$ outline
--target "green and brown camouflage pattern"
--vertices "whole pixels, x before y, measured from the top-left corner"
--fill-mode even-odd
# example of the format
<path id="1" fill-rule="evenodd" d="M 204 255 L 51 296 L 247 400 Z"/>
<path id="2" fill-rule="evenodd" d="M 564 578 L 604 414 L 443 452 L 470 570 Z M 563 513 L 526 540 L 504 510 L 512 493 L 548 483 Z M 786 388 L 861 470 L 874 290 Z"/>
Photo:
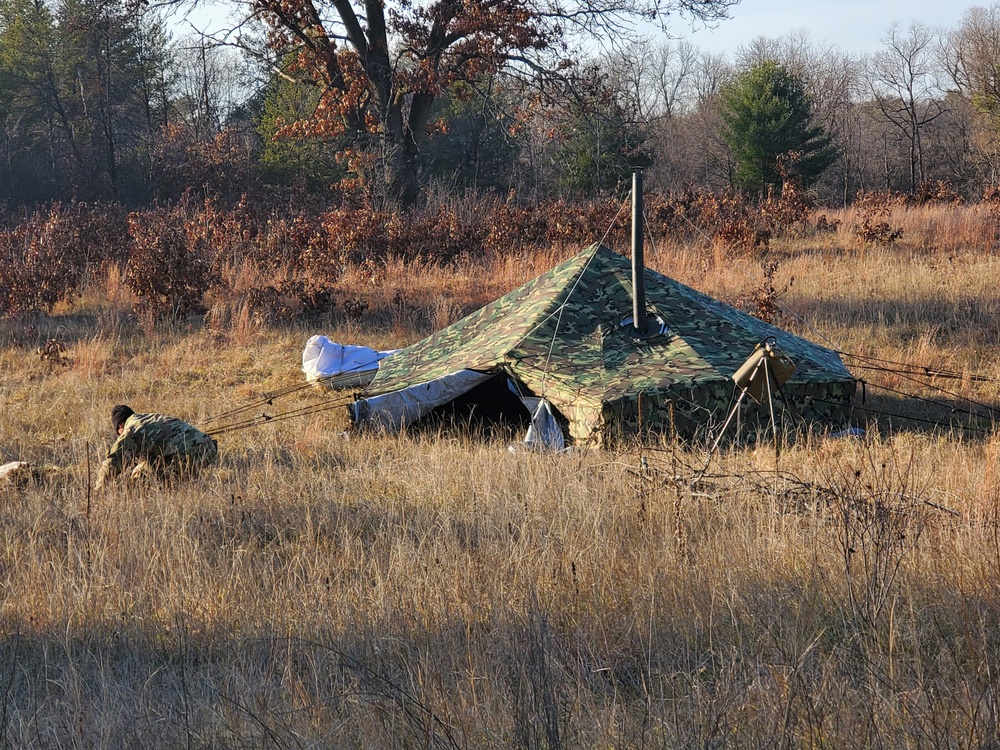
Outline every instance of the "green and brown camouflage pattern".
<path id="1" fill-rule="evenodd" d="M 213 462 L 217 457 L 217 444 L 215 440 L 181 419 L 160 414 L 132 414 L 124 423 L 122 432 L 112 445 L 102 464 L 97 484 L 98 489 L 131 466 L 134 478 L 145 474 L 163 478 L 167 473 L 185 469 L 191 469 Z"/>
<path id="2" fill-rule="evenodd" d="M 692 435 L 711 424 L 723 422 L 731 406 L 735 387 L 731 377 L 763 339 L 772 338 L 798 369 L 781 390 L 785 401 L 805 419 L 843 423 L 856 383 L 835 352 L 773 326 L 647 268 L 644 275 L 647 311 L 665 321 L 668 331 L 639 339 L 620 323 L 632 314 L 631 260 L 596 244 L 465 318 L 382 360 L 365 397 L 424 383 L 462 369 L 505 372 L 529 393 L 548 399 L 568 421 L 570 434 L 577 441 L 629 435 L 640 431 L 676 429 L 681 435 Z"/>

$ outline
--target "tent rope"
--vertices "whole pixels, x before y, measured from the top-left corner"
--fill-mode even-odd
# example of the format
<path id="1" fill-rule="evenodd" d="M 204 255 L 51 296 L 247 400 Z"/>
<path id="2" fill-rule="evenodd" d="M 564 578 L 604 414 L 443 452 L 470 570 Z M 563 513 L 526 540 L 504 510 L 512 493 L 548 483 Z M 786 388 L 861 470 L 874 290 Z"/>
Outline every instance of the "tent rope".
<path id="1" fill-rule="evenodd" d="M 883 385 L 872 383 L 865 383 L 873 388 L 897 395 L 904 396 L 909 399 L 924 403 L 945 409 L 954 414 L 966 414 L 977 419 L 996 421 L 996 414 L 995 410 L 988 406 L 984 406 L 989 414 L 976 413 L 975 411 L 964 412 L 951 405 L 944 402 L 929 398 L 915 395 L 902 390 Z M 968 401 L 960 396 L 956 396 L 961 400 Z"/>
<path id="2" fill-rule="evenodd" d="M 275 391 L 265 391 L 258 399 L 211 416 L 205 419 L 202 423 L 209 424 L 231 418 L 248 411 L 256 409 L 262 406 L 272 406 L 275 400 L 321 385 L 333 384 L 338 380 L 365 370 L 372 363 L 362 363 L 332 375 L 319 377 L 315 380 L 284 387 Z"/>
<path id="3" fill-rule="evenodd" d="M 967 378 L 971 381 L 978 382 L 994 383 L 999 381 L 996 377 L 973 373 L 965 373 L 957 371 L 918 365 L 873 357 L 868 355 L 858 355 L 845 352 L 837 352 L 838 354 L 874 364 L 866 365 L 854 365 L 860 369 L 866 369 L 879 370 L 891 373 L 901 373 L 931 377 L 938 377 L 944 379 L 952 379 L 963 380 Z M 899 369 L 885 366 L 887 365 L 896 365 Z"/>
<path id="4" fill-rule="evenodd" d="M 555 316 L 556 321 L 547 352 L 543 369 L 541 391 L 538 395 L 542 398 L 546 398 L 546 384 L 552 355 L 564 312 L 568 303 L 597 253 L 625 209 L 626 203 L 624 200 L 620 205 L 619 210 L 608 226 L 601 238 L 594 245 L 590 256 L 587 261 L 577 275 L 561 304 L 524 333 L 509 349 L 511 351 L 515 349 L 529 336 L 549 321 Z"/>
<path id="5" fill-rule="evenodd" d="M 239 431 L 266 424 L 279 422 L 307 415 L 320 413 L 348 405 L 354 398 L 342 397 L 333 401 L 316 402 L 275 414 L 263 413 L 220 426 L 205 433 L 213 437 L 222 434 Z"/>
<path id="6" fill-rule="evenodd" d="M 626 202 L 622 200 L 619 210 L 608 226 L 600 240 L 594 245 L 594 249 L 583 268 L 578 275 L 559 308 L 558 315 L 549 344 L 543 369 L 540 396 L 545 399 L 548 373 L 552 355 L 560 326 L 562 322 L 562 318 L 568 303 L 597 253 L 624 210 Z"/>

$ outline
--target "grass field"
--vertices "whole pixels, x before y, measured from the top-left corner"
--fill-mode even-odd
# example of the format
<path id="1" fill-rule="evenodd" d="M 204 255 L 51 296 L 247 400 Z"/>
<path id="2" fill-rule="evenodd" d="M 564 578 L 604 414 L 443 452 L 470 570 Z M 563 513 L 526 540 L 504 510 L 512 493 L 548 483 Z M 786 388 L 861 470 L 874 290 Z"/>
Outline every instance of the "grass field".
<path id="1" fill-rule="evenodd" d="M 852 235 L 852 212 L 832 212 L 836 231 L 773 241 L 769 254 L 789 312 L 778 322 L 810 339 L 849 353 L 961 372 L 961 379 L 912 379 L 893 371 L 854 370 L 869 383 L 864 439 L 806 436 L 779 453 L 766 444 L 726 449 L 694 485 L 680 480 L 705 464 L 706 451 L 663 444 L 541 455 L 508 452 L 507 441 L 443 432 L 388 438 L 348 435 L 345 410 L 332 408 L 220 436 L 221 460 L 195 482 L 89 491 L 112 434 L 108 413 L 115 403 L 178 415 L 197 425 L 302 380 L 299 356 L 309 334 L 383 348 L 409 343 L 538 274 L 575 248 L 451 269 L 390 263 L 345 274 L 343 292 L 365 297 L 367 312 L 284 328 L 260 327 L 237 309 L 182 322 L 158 323 L 135 317 L 115 276 L 96 278 L 82 297 L 47 316 L 0 321 L 0 456 L 58 467 L 38 485 L 0 488 L 0 735 L 7 747 L 333 748 L 1000 747 L 1000 436 L 930 423 L 961 421 L 966 397 L 990 405 L 1000 400 L 1000 263 L 992 214 L 982 206 L 898 210 L 891 220 L 905 232 L 893 248 L 865 246 Z M 735 301 L 761 281 L 760 263 L 710 248 L 663 242 L 646 251 L 650 266 L 710 294 Z M 333 405 L 328 394 L 304 388 L 267 410 Z M 888 420 L 878 410 L 928 421 Z"/>

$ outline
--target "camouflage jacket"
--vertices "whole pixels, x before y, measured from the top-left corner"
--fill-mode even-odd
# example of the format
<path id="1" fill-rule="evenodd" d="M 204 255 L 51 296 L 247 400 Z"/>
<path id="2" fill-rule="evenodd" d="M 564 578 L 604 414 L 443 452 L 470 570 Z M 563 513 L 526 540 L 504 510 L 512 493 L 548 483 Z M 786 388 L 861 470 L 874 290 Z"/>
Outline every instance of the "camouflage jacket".
<path id="1" fill-rule="evenodd" d="M 140 414 L 134 413 L 125 422 L 123 431 L 111 447 L 101 467 L 98 486 L 121 473 L 127 465 L 143 461 L 153 462 L 160 461 L 165 463 L 181 458 L 187 458 L 204 463 L 212 462 L 218 454 L 216 441 L 191 425 L 177 418 L 159 414 Z"/>

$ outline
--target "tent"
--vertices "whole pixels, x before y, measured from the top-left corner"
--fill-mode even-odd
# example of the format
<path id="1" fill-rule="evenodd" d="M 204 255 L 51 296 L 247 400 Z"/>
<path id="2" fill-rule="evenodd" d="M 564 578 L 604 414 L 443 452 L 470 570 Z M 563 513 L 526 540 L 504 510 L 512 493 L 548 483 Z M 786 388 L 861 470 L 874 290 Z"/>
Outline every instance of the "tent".
<path id="1" fill-rule="evenodd" d="M 650 325 L 642 336 L 632 326 L 633 299 L 630 260 L 605 247 L 594 245 L 468 316 L 421 341 L 381 359 L 373 379 L 349 409 L 355 424 L 395 431 L 441 408 L 463 403 L 472 413 L 511 408 L 507 404 L 524 404 L 523 413 L 553 412 L 572 440 L 603 443 L 647 431 L 672 431 L 685 438 L 708 437 L 732 413 L 738 388 L 732 377 L 762 341 L 768 341 L 796 366 L 773 402 L 800 419 L 838 427 L 845 421 L 856 383 L 835 352 L 782 330 L 649 269 L 644 270 L 645 301 Z M 744 425 L 770 407 L 747 399 L 740 417 Z"/>

